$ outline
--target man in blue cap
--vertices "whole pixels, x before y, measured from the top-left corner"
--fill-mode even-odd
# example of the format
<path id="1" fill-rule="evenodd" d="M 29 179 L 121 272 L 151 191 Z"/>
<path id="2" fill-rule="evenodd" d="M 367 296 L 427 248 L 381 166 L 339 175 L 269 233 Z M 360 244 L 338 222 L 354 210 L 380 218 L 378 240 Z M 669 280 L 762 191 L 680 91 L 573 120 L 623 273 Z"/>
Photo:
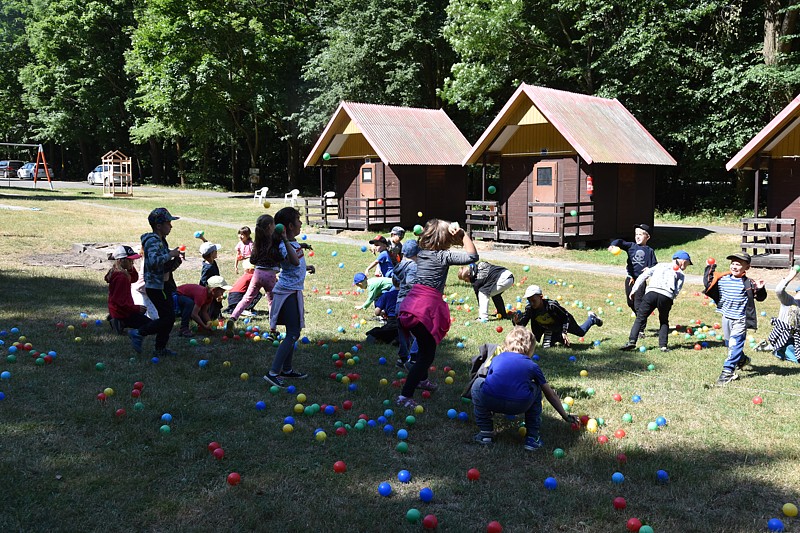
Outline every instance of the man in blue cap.
<path id="1" fill-rule="evenodd" d="M 644 330 L 649 315 L 657 308 L 659 315 L 659 345 L 662 352 L 668 351 L 667 344 L 669 332 L 669 314 L 674 301 L 680 292 L 684 283 L 684 271 L 686 267 L 692 264 L 690 256 L 687 252 L 681 250 L 673 254 L 671 263 L 660 263 L 652 267 L 646 268 L 636 280 L 631 290 L 631 296 L 644 284 L 646 280 L 651 279 L 637 312 L 636 317 L 630 333 L 628 342 L 619 349 L 623 351 L 634 350 L 640 333 Z"/>

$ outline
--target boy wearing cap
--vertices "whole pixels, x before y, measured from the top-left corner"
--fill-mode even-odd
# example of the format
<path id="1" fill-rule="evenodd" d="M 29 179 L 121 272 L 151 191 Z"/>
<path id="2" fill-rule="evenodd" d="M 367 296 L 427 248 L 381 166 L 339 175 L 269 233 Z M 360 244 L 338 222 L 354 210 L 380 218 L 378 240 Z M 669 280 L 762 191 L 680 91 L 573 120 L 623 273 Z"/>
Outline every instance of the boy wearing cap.
<path id="1" fill-rule="evenodd" d="M 623 352 L 635 349 L 637 340 L 645 327 L 649 316 L 657 308 L 659 313 L 659 344 L 661 351 L 666 352 L 669 332 L 669 314 L 674 301 L 682 289 L 685 279 L 684 272 L 687 266 L 692 264 L 690 256 L 687 252 L 681 250 L 672 255 L 673 262 L 667 263 L 661 263 L 644 270 L 638 278 L 631 289 L 631 296 L 637 292 L 645 283 L 649 279 L 645 294 L 637 310 L 637 315 L 626 344 L 620 348 Z"/>
<path id="2" fill-rule="evenodd" d="M 176 295 L 176 306 L 181 314 L 181 325 L 179 337 L 192 337 L 189 327 L 190 320 L 194 320 L 198 326 L 198 332 L 212 333 L 208 326 L 211 319 L 209 315 L 209 308 L 212 302 L 221 300 L 224 292 L 233 288 L 227 284 L 222 276 L 211 276 L 206 287 L 198 284 L 185 284 L 178 287 Z"/>
<path id="3" fill-rule="evenodd" d="M 402 240 L 405 234 L 405 230 L 401 226 L 396 226 L 391 229 L 390 242 L 388 252 L 395 266 L 402 258 L 402 247 L 403 245 Z"/>
<path id="4" fill-rule="evenodd" d="M 513 273 L 506 268 L 491 264 L 485 261 L 480 261 L 471 265 L 463 266 L 457 271 L 459 279 L 472 285 L 479 303 L 479 320 L 485 321 L 489 320 L 488 310 L 490 297 L 495 306 L 496 312 L 503 318 L 508 318 L 502 293 L 514 284 Z"/>
<path id="5" fill-rule="evenodd" d="M 731 261 L 729 273 L 715 273 L 716 262 L 707 266 L 704 273 L 705 294 L 717 303 L 717 311 L 723 315 L 722 323 L 725 342 L 728 347 L 728 355 L 723 365 L 723 369 L 717 381 L 717 385 L 725 385 L 738 378 L 734 371 L 750 364 L 750 359 L 743 352 L 747 329 L 757 329 L 757 323 L 755 301 L 764 301 L 767 296 L 764 279 L 756 281 L 747 277 L 746 273 L 750 266 L 751 256 L 744 251 L 726 256 Z"/>
<path id="6" fill-rule="evenodd" d="M 199 284 L 206 287 L 209 278 L 220 275 L 220 271 L 216 261 L 218 255 L 218 251 L 221 247 L 220 245 L 208 242 L 203 242 L 199 248 L 199 252 L 203 259 L 203 263 L 201 273 Z"/>
<path id="7" fill-rule="evenodd" d="M 369 243 L 372 247 L 372 252 L 377 255 L 376 260 L 371 263 L 365 270 L 363 274 L 370 275 L 370 270 L 376 266 L 375 273 L 376 276 L 391 277 L 394 267 L 394 263 L 388 251 L 389 244 L 385 237 L 379 235 L 374 239 L 370 240 Z"/>
<path id="8" fill-rule="evenodd" d="M 132 284 L 138 281 L 139 275 L 133 263 L 134 260 L 138 259 L 142 256 L 135 253 L 133 249 L 127 246 L 119 245 L 111 255 L 115 262 L 104 278 L 109 286 L 108 302 L 109 320 L 113 330 L 119 334 L 124 334 L 124 328 L 131 328 L 135 330 L 148 324 L 151 320 L 145 315 L 147 308 L 134 303 L 131 290 Z M 137 346 L 133 339 L 138 337 L 139 343 L 137 352 L 141 350 L 141 337 L 136 330 L 130 337 L 135 350 Z"/>
<path id="9" fill-rule="evenodd" d="M 602 327 L 603 321 L 593 312 L 589 312 L 587 319 L 582 325 L 578 325 L 574 317 L 554 300 L 545 299 L 540 286 L 532 285 L 526 289 L 524 296 L 528 301 L 524 313 L 514 319 L 515 325 L 525 326 L 530 321 L 531 329 L 538 343 L 543 336 L 542 347 L 547 348 L 556 343 L 562 343 L 566 346 L 570 345 L 567 333 L 581 337 L 585 335 L 593 325 Z"/>
<path id="10" fill-rule="evenodd" d="M 353 285 L 359 287 L 367 292 L 367 300 L 361 305 L 355 307 L 355 309 L 366 309 L 376 301 L 381 294 L 390 290 L 393 286 L 392 277 L 380 277 L 367 279 L 367 275 L 360 272 L 354 275 Z"/>
<path id="11" fill-rule="evenodd" d="M 176 291 L 176 286 L 172 273 L 181 263 L 179 248 L 170 249 L 166 239 L 172 228 L 172 221 L 180 219 L 171 215 L 166 208 L 161 207 L 153 210 L 147 218 L 152 231 L 141 236 L 141 240 L 144 258 L 144 274 L 146 294 L 158 311 L 158 319 L 137 330 L 140 336 L 155 334 L 155 356 L 175 355 L 175 352 L 166 348 L 170 333 L 173 327 L 175 318 L 172 294 Z M 137 347 L 137 339 L 129 332 L 135 350 Z M 138 353 L 141 349 L 141 338 L 138 338 Z"/>
<path id="12" fill-rule="evenodd" d="M 635 314 L 645 293 L 644 285 L 640 286 L 638 292 L 633 292 L 633 296 L 631 296 L 633 285 L 644 269 L 652 267 L 657 264 L 655 253 L 647 244 L 650 238 L 651 228 L 646 224 L 638 224 L 634 226 L 635 232 L 635 242 L 624 241 L 623 239 L 614 239 L 609 246 L 609 251 L 613 252 L 614 247 L 624 250 L 628 255 L 626 268 L 628 276 L 625 281 L 625 291 L 627 304 Z"/>

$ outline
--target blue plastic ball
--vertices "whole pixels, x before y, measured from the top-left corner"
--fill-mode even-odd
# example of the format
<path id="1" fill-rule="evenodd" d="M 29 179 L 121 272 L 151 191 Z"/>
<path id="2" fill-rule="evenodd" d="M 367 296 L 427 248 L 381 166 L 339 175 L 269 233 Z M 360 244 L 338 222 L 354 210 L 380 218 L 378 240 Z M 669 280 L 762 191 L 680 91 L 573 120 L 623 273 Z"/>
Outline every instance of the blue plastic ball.
<path id="1" fill-rule="evenodd" d="M 348 391 L 353 392 L 357 390 L 358 389 L 358 385 L 355 383 L 350 383 L 348 386 Z"/>
<path id="2" fill-rule="evenodd" d="M 335 414 L 335 408 L 333 405 L 329 405 L 325 407 L 324 412 L 324 413 L 328 415 L 332 415 Z"/>
<path id="3" fill-rule="evenodd" d="M 19 349 L 15 346 L 11 346 L 8 348 L 8 352 L 11 354 L 13 354 L 17 352 L 18 350 Z"/>
<path id="4" fill-rule="evenodd" d="M 337 251 L 333 251 L 332 253 L 331 251 L 331 256 L 334 257 L 335 257 L 339 254 L 338 253 Z"/>
<path id="5" fill-rule="evenodd" d="M 385 433 L 388 435 L 394 433 L 394 427 L 390 424 L 386 424 L 383 429 L 384 433 Z"/>
<path id="6" fill-rule="evenodd" d="M 641 397 L 638 395 L 633 395 L 632 397 L 632 401 L 633 403 L 637 403 L 641 402 Z"/>
<path id="7" fill-rule="evenodd" d="M 4 372 L 0 373 L 0 379 L 5 380 L 9 380 L 11 377 L 11 373 L 8 371 L 2 371 Z"/>
<path id="8" fill-rule="evenodd" d="M 397 437 L 401 440 L 406 440 L 408 437 L 408 431 L 404 429 L 400 429 L 397 433 Z"/>
<path id="9" fill-rule="evenodd" d="M 400 472 L 399 470 L 397 477 L 400 482 L 404 483 L 408 483 L 411 479 L 411 475 L 409 471 L 405 470 L 401 470 Z"/>
<path id="10" fill-rule="evenodd" d="M 647 351 L 647 348 L 644 346 L 642 346 L 638 348 L 639 352 L 643 353 Z"/>
<path id="11" fill-rule="evenodd" d="M 387 409 L 384 411 L 384 415 L 387 419 L 392 417 L 394 415 L 394 411 L 391 409 Z"/>
<path id="12" fill-rule="evenodd" d="M 665 482 L 669 480 L 669 476 L 667 472 L 664 470 L 658 470 L 657 473 L 657 477 L 659 481 Z"/>
<path id="13" fill-rule="evenodd" d="M 392 492 L 392 488 L 390 484 L 388 482 L 384 482 L 379 485 L 378 490 L 379 495 L 386 497 L 390 496 Z"/>
<path id="14" fill-rule="evenodd" d="M 783 532 L 784 530 L 784 524 L 780 519 L 776 518 L 771 518 L 768 522 L 767 526 L 770 531 Z"/>
<path id="15" fill-rule="evenodd" d="M 345 332 L 345 328 L 343 326 L 339 326 L 337 329 L 337 330 L 339 333 L 343 333 Z"/>
<path id="16" fill-rule="evenodd" d="M 4 337 L 8 335 L 8 332 L 5 330 L 0 330 L 0 337 Z"/>
<path id="17" fill-rule="evenodd" d="M 554 490 L 556 489 L 558 484 L 556 479 L 552 477 L 549 477 L 544 480 L 544 487 L 548 490 Z"/>
<path id="18" fill-rule="evenodd" d="M 426 502 L 430 502 L 433 498 L 434 494 L 431 488 L 425 487 L 420 490 L 419 495 L 421 501 Z"/>
<path id="19" fill-rule="evenodd" d="M 378 423 L 382 425 L 387 423 L 388 419 L 384 416 L 382 415 L 378 417 L 377 422 Z"/>
<path id="20" fill-rule="evenodd" d="M 463 349 L 465 347 L 464 343 L 460 342 L 458 342 L 456 347 L 459 349 Z"/>
<path id="21" fill-rule="evenodd" d="M 5 397 L 5 393 L 1 392 L 0 393 L 0 401 L 4 400 L 6 396 Z"/>
<path id="22" fill-rule="evenodd" d="M 256 409 L 260 411 L 262 411 L 266 409 L 266 405 L 265 402 L 261 401 L 258 401 L 256 404 Z"/>
<path id="23" fill-rule="evenodd" d="M 538 361 L 540 360 L 540 356 L 538 354 L 534 354 L 532 357 L 532 358 L 534 361 Z"/>
<path id="24" fill-rule="evenodd" d="M 662 416 L 658 417 L 657 416 L 656 422 L 658 426 L 662 426 L 662 427 L 667 425 L 667 420 Z"/>
<path id="25" fill-rule="evenodd" d="M 569 359 L 570 362 L 576 362 L 576 360 L 577 360 L 575 356 L 570 356 Z"/>
<path id="26" fill-rule="evenodd" d="M 469 419 L 469 417 L 467 413 L 465 412 L 459 412 L 458 415 L 458 419 L 461 421 L 468 421 Z"/>
<path id="27" fill-rule="evenodd" d="M 367 247 L 366 246 L 362 246 L 361 248 L 361 252 L 365 252 L 367 251 Z"/>
<path id="28" fill-rule="evenodd" d="M 11 334 L 17 334 L 19 333 L 19 329 L 16 327 L 14 327 L 10 329 Z"/>
<path id="29" fill-rule="evenodd" d="M 99 327 L 100 326 L 103 324 L 103 321 L 99 319 L 98 318 L 95 322 L 95 325 Z"/>
<path id="30" fill-rule="evenodd" d="M 375 427 L 377 426 L 377 422 L 376 421 L 371 419 L 367 421 L 367 425 L 370 427 Z"/>
<path id="31" fill-rule="evenodd" d="M 307 236 L 308 235 L 304 234 L 301 236 L 301 240 L 307 240 Z"/>
<path id="32" fill-rule="evenodd" d="M 207 367 L 208 363 L 208 360 L 202 359 L 203 360 L 199 360 L 198 364 L 200 368 L 204 368 Z"/>
<path id="33" fill-rule="evenodd" d="M 160 361 L 158 357 L 152 357 L 151 359 L 151 363 L 156 364 L 158 364 Z"/>
<path id="34" fill-rule="evenodd" d="M 387 363 L 387 361 L 385 357 L 380 357 L 378 361 L 379 364 L 382 365 L 386 365 Z"/>
<path id="35" fill-rule="evenodd" d="M 169 413 L 164 413 L 161 417 L 161 421 L 165 423 L 170 423 L 173 419 L 172 415 Z"/>
<path id="36" fill-rule="evenodd" d="M 454 409 L 449 409 L 447 412 L 447 414 L 448 418 L 453 419 L 454 419 L 458 416 L 458 412 Z"/>
<path id="37" fill-rule="evenodd" d="M 294 394 L 296 391 L 296 387 L 293 385 L 289 385 L 286 390 L 288 394 Z"/>
<path id="38" fill-rule="evenodd" d="M 341 262 L 338 264 L 338 268 L 343 269 L 344 267 L 345 266 L 343 262 Z"/>
<path id="39" fill-rule="evenodd" d="M 283 423 L 286 424 L 295 425 L 295 421 L 294 417 L 290 416 L 286 416 L 288 417 L 285 417 Z"/>
<path id="40" fill-rule="evenodd" d="M 308 344 L 310 343 L 310 339 L 306 336 L 304 336 L 301 340 L 302 343 L 304 344 Z"/>
<path id="41" fill-rule="evenodd" d="M 623 483 L 625 478 L 623 474 L 619 472 L 615 472 L 612 476 L 612 480 L 615 484 L 619 484 Z"/>

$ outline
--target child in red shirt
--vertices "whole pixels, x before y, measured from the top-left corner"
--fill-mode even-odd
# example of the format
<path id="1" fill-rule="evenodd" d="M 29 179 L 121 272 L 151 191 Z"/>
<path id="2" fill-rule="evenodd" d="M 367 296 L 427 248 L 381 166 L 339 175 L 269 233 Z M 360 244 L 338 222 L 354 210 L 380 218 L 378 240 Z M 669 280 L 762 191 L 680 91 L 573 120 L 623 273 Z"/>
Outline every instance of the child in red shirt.
<path id="1" fill-rule="evenodd" d="M 197 284 L 185 284 L 177 287 L 177 292 L 175 297 L 177 312 L 181 317 L 181 326 L 179 334 L 182 337 L 191 337 L 192 333 L 189 328 L 189 324 L 192 319 L 197 323 L 199 332 L 210 333 L 208 326 L 211 319 L 209 315 L 209 308 L 212 303 L 221 299 L 225 291 L 230 290 L 231 286 L 227 284 L 222 276 L 213 276 L 208 279 L 208 285 L 204 286 Z"/>
<path id="2" fill-rule="evenodd" d="M 108 306 L 112 328 L 118 333 L 122 334 L 125 328 L 132 328 L 131 340 L 137 353 L 141 350 L 141 337 L 136 330 L 152 322 L 145 314 L 148 308 L 134 304 L 131 291 L 132 283 L 138 282 L 139 276 L 133 264 L 133 260 L 138 259 L 142 256 L 135 253 L 131 247 L 119 245 L 112 254 L 112 258 L 116 260 L 105 276 L 105 280 L 109 285 Z M 138 336 L 138 341 L 133 340 Z"/>

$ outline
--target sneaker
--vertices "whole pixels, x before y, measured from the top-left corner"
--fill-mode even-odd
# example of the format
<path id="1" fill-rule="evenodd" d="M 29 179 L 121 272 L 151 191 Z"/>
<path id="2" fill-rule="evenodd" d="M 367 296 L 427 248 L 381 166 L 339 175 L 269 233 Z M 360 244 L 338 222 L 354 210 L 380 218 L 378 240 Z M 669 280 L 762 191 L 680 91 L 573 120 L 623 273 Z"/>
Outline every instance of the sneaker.
<path id="1" fill-rule="evenodd" d="M 226 322 L 225 327 L 225 332 L 226 336 L 231 337 L 235 336 L 235 324 L 234 320 L 230 319 L 229 318 Z"/>
<path id="2" fill-rule="evenodd" d="M 279 376 L 268 373 L 262 377 L 266 383 L 272 386 L 277 386 L 282 388 L 285 387 L 284 380 Z"/>
<path id="3" fill-rule="evenodd" d="M 396 361 L 396 367 L 403 369 L 404 369 L 407 362 L 407 359 L 406 359 L 399 357 L 398 358 Z"/>
<path id="4" fill-rule="evenodd" d="M 143 339 L 138 330 L 139 329 L 131 329 L 128 333 L 132 346 L 135 352 L 141 354 L 142 348 Z"/>
<path id="5" fill-rule="evenodd" d="M 177 352 L 174 351 L 167 348 L 164 348 L 160 349 L 156 349 L 154 352 L 154 356 L 158 357 L 162 357 L 177 356 Z"/>
<path id="6" fill-rule="evenodd" d="M 178 334 L 179 337 L 189 338 L 193 337 L 193 334 L 189 328 L 181 328 Z"/>
<path id="7" fill-rule="evenodd" d="M 417 405 L 413 398 L 401 396 L 396 399 L 396 405 L 402 407 L 412 409 L 416 407 Z"/>
<path id="8" fill-rule="evenodd" d="M 485 446 L 489 446 L 493 444 L 493 437 L 482 432 L 480 432 L 474 436 L 473 440 L 478 443 Z"/>
<path id="9" fill-rule="evenodd" d="M 729 369 L 724 369 L 717 380 L 716 385 L 721 386 L 726 385 L 732 381 L 736 380 L 739 376 L 732 371 L 728 370 Z"/>
<path id="10" fill-rule="evenodd" d="M 751 358 L 743 354 L 739 362 L 737 363 L 736 368 L 738 370 L 742 370 L 747 366 L 751 364 Z"/>
<path id="11" fill-rule="evenodd" d="M 258 316 L 257 312 L 254 312 L 246 309 L 241 312 L 241 316 L 250 317 L 254 317 Z"/>
<path id="12" fill-rule="evenodd" d="M 429 380 L 430 379 L 426 379 L 418 383 L 417 388 L 420 389 L 432 392 L 435 392 L 440 387 L 436 383 Z"/>
<path id="13" fill-rule="evenodd" d="M 641 331 L 638 336 L 640 340 L 641 339 L 645 339 L 645 332 L 643 331 Z"/>
<path id="14" fill-rule="evenodd" d="M 604 322 L 603 321 L 603 320 L 598 317 L 595 312 L 591 311 L 587 314 L 593 319 L 594 325 L 598 327 L 602 327 Z"/>
<path id="15" fill-rule="evenodd" d="M 665 346 L 661 347 L 660 346 L 660 351 L 663 352 L 668 352 L 669 350 L 669 348 Z"/>
<path id="16" fill-rule="evenodd" d="M 536 450 L 542 447 L 544 444 L 540 436 L 532 437 L 534 436 L 527 436 L 525 442 L 524 446 L 525 450 L 532 451 Z"/>
<path id="17" fill-rule="evenodd" d="M 308 376 L 308 374 L 300 372 L 290 369 L 291 370 L 281 372 L 279 377 L 285 378 L 306 379 Z"/>
<path id="18" fill-rule="evenodd" d="M 624 346 L 620 347 L 620 351 L 632 351 L 636 349 L 636 342 L 634 341 L 628 340 Z"/>

